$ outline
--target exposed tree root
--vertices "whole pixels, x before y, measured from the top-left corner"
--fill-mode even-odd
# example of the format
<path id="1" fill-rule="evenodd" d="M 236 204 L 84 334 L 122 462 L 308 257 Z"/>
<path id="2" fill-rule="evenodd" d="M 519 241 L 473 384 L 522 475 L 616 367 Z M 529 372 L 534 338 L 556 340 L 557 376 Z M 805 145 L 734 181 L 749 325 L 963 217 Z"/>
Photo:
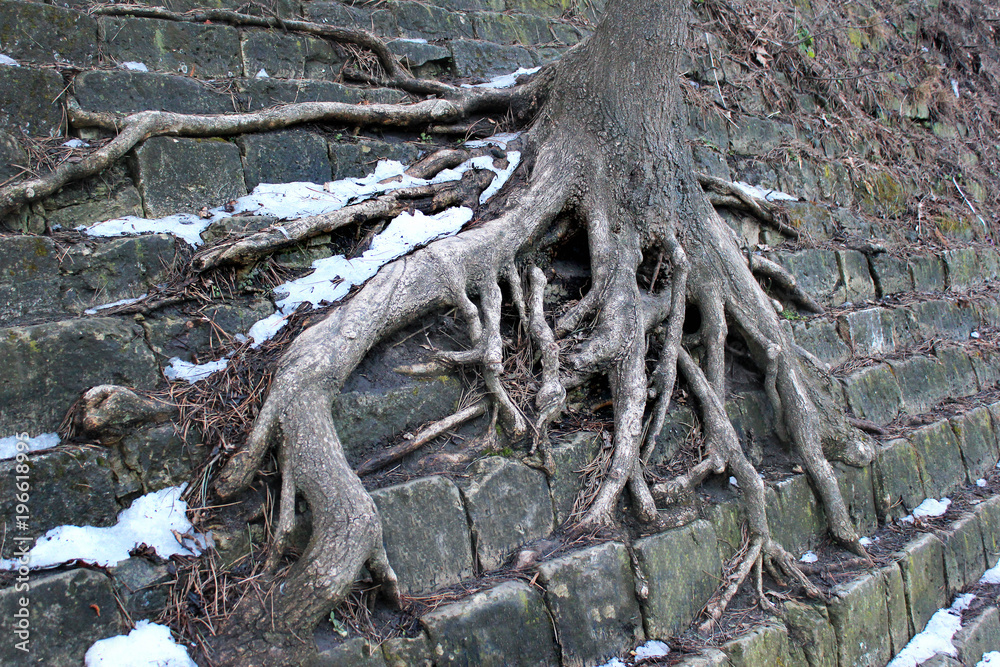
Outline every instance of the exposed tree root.
<path id="1" fill-rule="evenodd" d="M 435 213 L 450 207 L 477 204 L 479 195 L 492 182 L 492 172 L 469 171 L 461 181 L 399 189 L 387 194 L 339 209 L 330 213 L 302 218 L 269 228 L 229 243 L 214 246 L 196 256 L 191 263 L 195 270 L 204 271 L 226 264 L 248 265 L 279 250 L 290 247 L 319 235 L 329 233 L 344 226 L 394 218 L 407 210 L 417 209 L 427 214 Z"/>
<path id="2" fill-rule="evenodd" d="M 746 211 L 790 238 L 799 239 L 799 231 L 781 220 L 773 205 L 750 196 L 734 183 L 699 172 L 697 176 L 699 182 L 706 191 L 712 204 L 716 206 L 733 208 Z"/>

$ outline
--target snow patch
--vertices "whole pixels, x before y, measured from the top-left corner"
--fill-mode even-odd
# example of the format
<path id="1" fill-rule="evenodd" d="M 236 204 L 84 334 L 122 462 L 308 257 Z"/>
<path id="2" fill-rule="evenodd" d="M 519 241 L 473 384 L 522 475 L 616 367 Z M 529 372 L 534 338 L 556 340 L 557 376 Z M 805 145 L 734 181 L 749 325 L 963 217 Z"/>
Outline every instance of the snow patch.
<path id="1" fill-rule="evenodd" d="M 130 550 L 143 543 L 155 549 L 158 555 L 165 558 L 176 554 L 197 555 L 211 544 L 211 538 L 194 532 L 186 513 L 188 504 L 179 498 L 187 485 L 166 488 L 137 498 L 130 507 L 119 513 L 116 525 L 110 527 L 76 526 L 61 526 L 48 531 L 24 557 L 31 568 L 44 568 L 76 560 L 80 560 L 106 567 L 128 559 Z M 15 570 L 22 561 L 18 559 L 0 559 L 0 569 Z"/>
<path id="2" fill-rule="evenodd" d="M 737 478 L 733 476 L 731 476 L 728 481 L 731 486 L 736 487 L 738 488 L 739 486 Z"/>
<path id="3" fill-rule="evenodd" d="M 521 135 L 519 131 L 514 133 L 499 133 L 487 138 L 468 141 L 463 144 L 468 148 L 473 148 L 491 146 L 496 146 L 506 150 L 507 144 L 515 140 Z"/>
<path id="4" fill-rule="evenodd" d="M 255 78 L 270 78 L 269 74 L 267 73 L 265 68 L 262 68 L 256 73 Z"/>
<path id="5" fill-rule="evenodd" d="M 598 667 L 627 667 L 627 665 L 618 658 L 616 657 Z"/>
<path id="6" fill-rule="evenodd" d="M 192 384 L 208 377 L 217 372 L 225 369 L 228 364 L 228 355 L 220 359 L 202 364 L 193 364 L 176 357 L 171 358 L 168 365 L 164 370 L 164 376 L 170 381 L 184 380 Z"/>
<path id="7" fill-rule="evenodd" d="M 813 551 L 808 551 L 803 554 L 799 560 L 804 563 L 814 563 L 818 561 L 818 557 Z"/>
<path id="8" fill-rule="evenodd" d="M 85 667 L 197 667 L 196 663 L 191 659 L 186 648 L 175 643 L 169 628 L 146 620 L 140 620 L 127 635 L 119 635 L 98 641 L 89 648 L 85 656 Z"/>
<path id="9" fill-rule="evenodd" d="M 57 433 L 44 433 L 34 437 L 19 437 L 28 435 L 25 434 L 14 435 L 0 438 L 0 460 L 15 458 L 19 452 L 27 454 L 28 453 L 52 448 L 58 446 L 61 440 Z M 24 444 L 19 450 L 18 446 L 19 442 Z"/>
<path id="10" fill-rule="evenodd" d="M 277 312 L 253 325 L 247 335 L 254 341 L 251 347 L 257 347 L 281 330 L 288 316 L 303 303 L 309 303 L 314 307 L 326 303 L 333 303 L 343 298 L 353 286 L 361 284 L 376 274 L 383 265 L 439 238 L 454 235 L 473 217 L 473 210 L 463 207 L 454 207 L 428 217 L 419 211 L 404 213 L 396 218 L 379 234 L 374 237 L 368 250 L 359 257 L 348 259 L 342 255 L 317 260 L 312 264 L 313 273 L 275 288 L 275 294 L 285 296 L 276 302 Z"/>
<path id="11" fill-rule="evenodd" d="M 670 651 L 669 647 L 662 641 L 654 640 L 650 640 L 636 649 L 635 654 L 635 659 L 638 660 L 656 658 L 667 656 Z"/>
<path id="12" fill-rule="evenodd" d="M 140 62 L 131 61 L 121 62 L 121 67 L 127 70 L 134 71 L 145 72 L 149 71 L 147 67 L 144 63 Z"/>
<path id="13" fill-rule="evenodd" d="M 735 185 L 748 196 L 755 199 L 771 202 L 776 201 L 799 201 L 799 198 L 780 191 L 763 188 L 740 181 L 736 181 Z"/>
<path id="14" fill-rule="evenodd" d="M 900 519 L 902 522 L 912 524 L 916 518 L 935 517 L 944 515 L 951 503 L 950 498 L 943 498 L 939 500 L 928 498 L 923 501 L 914 509 L 913 513 Z"/>
<path id="15" fill-rule="evenodd" d="M 62 146 L 66 147 L 75 148 L 85 148 L 91 146 L 88 143 L 78 138 L 74 138 L 62 144 Z"/>
<path id="16" fill-rule="evenodd" d="M 99 311 L 122 305 L 128 305 L 137 302 L 145 298 L 149 295 L 145 293 L 135 298 L 125 299 L 110 303 L 97 306 L 85 310 L 84 313 L 90 315 L 94 315 Z"/>
<path id="17" fill-rule="evenodd" d="M 984 573 L 978 583 L 992 584 L 995 585 L 1000 583 L 1000 560 L 996 565 Z"/>
<path id="18" fill-rule="evenodd" d="M 977 663 L 976 667 L 1000 667 L 1000 652 L 996 651 L 989 651 L 991 652 L 984 653 L 981 660 Z"/>
<path id="19" fill-rule="evenodd" d="M 957 650 L 951 640 L 961 627 L 961 612 L 968 608 L 975 596 L 970 593 L 958 597 L 949 609 L 940 609 L 929 620 L 924 630 L 912 638 L 902 651 L 894 657 L 887 667 L 914 667 L 940 653 L 957 658 Z"/>
<path id="20" fill-rule="evenodd" d="M 397 38 L 392 41 L 404 42 L 420 44 L 427 44 L 428 40 L 421 38 Z"/>
<path id="21" fill-rule="evenodd" d="M 988 485 L 986 480 L 981 478 L 981 479 L 976 480 L 976 483 L 977 487 L 984 488 Z"/>
<path id="22" fill-rule="evenodd" d="M 874 544 L 874 540 L 872 538 L 866 537 L 862 537 L 859 539 L 859 543 L 863 546 L 870 546 Z"/>
<path id="23" fill-rule="evenodd" d="M 0 65 L 4 65 L 16 67 L 20 66 L 18 62 L 12 58 L 6 55 L 0 54 Z"/>
<path id="24" fill-rule="evenodd" d="M 540 67 L 532 68 L 519 68 L 515 71 L 511 73 L 497 76 L 487 82 L 473 85 L 467 84 L 461 84 L 465 88 L 479 88 L 500 89 L 514 86 L 517 82 L 517 78 L 523 75 L 530 75 L 539 71 Z"/>

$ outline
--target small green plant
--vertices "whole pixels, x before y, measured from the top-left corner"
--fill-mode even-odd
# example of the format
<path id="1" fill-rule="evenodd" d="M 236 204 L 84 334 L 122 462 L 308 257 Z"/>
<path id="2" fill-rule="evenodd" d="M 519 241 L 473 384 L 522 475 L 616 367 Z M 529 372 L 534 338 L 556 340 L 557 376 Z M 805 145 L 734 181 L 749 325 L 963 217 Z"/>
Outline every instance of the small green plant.
<path id="1" fill-rule="evenodd" d="M 426 132 L 422 132 L 419 138 L 421 143 L 432 143 L 433 140 L 431 135 Z"/>
<path id="2" fill-rule="evenodd" d="M 335 632 L 342 638 L 346 637 L 349 633 L 346 627 L 335 617 L 335 612 L 331 612 L 329 616 L 329 620 Z"/>
<path id="3" fill-rule="evenodd" d="M 811 58 L 815 58 L 814 41 L 813 37 L 808 29 L 804 26 L 800 26 L 796 31 L 796 36 L 799 48 L 804 52 L 807 57 Z"/>
<path id="4" fill-rule="evenodd" d="M 799 321 L 807 319 L 806 317 L 793 310 L 785 308 L 780 315 L 784 319 L 792 321 Z"/>

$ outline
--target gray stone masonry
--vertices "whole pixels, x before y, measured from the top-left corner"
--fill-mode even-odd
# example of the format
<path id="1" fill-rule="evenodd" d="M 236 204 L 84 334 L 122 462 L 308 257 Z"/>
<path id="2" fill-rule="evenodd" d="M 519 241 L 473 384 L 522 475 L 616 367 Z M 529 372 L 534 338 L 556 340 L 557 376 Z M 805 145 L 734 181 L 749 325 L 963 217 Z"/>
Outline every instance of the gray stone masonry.
<path id="1" fill-rule="evenodd" d="M 621 654 L 643 640 L 642 617 L 634 593 L 635 587 L 629 554 L 623 544 L 610 542 L 601 545 L 584 549 L 542 564 L 539 568 L 540 580 L 545 589 L 545 598 L 552 616 L 559 642 L 563 667 L 586 667 L 602 664 L 612 656 Z"/>
<path id="2" fill-rule="evenodd" d="M 206 78 L 243 76 L 244 72 L 240 52 L 240 34 L 235 28 L 223 25 L 206 25 L 145 18 L 100 18 L 99 23 L 103 36 L 102 47 L 106 57 L 118 62 L 130 61 L 144 63 L 150 70 Z"/>
<path id="3" fill-rule="evenodd" d="M 149 72 L 93 70 L 80 73 L 74 80 L 73 87 L 74 96 L 81 108 L 88 111 L 129 113 L 147 110 L 156 110 L 192 114 L 217 114 L 235 111 L 232 96 L 215 91 L 196 79 L 179 75 Z"/>
<path id="4" fill-rule="evenodd" d="M 780 482 L 768 485 L 766 490 L 767 514 L 773 538 L 786 549 L 793 553 L 800 553 L 817 545 L 819 536 L 824 532 L 826 525 L 825 514 L 816 499 L 806 475 L 797 475 Z"/>
<path id="5" fill-rule="evenodd" d="M 580 432 L 573 435 L 564 442 L 555 442 L 549 448 L 554 464 L 554 473 L 549 477 L 548 482 L 553 503 L 554 518 L 557 525 L 561 525 L 570 517 L 576 497 L 581 487 L 581 470 L 594 458 L 601 445 L 601 437 L 589 432 Z"/>
<path id="6" fill-rule="evenodd" d="M 969 482 L 974 482 L 985 475 L 993 469 L 1000 455 L 995 428 L 989 409 L 985 407 L 980 407 L 969 411 L 951 420 L 952 427 L 959 439 L 962 455 L 967 471 Z"/>
<path id="7" fill-rule="evenodd" d="M 790 642 L 787 630 L 780 621 L 770 621 L 723 645 L 721 650 L 728 656 L 728 662 L 731 667 L 760 667 L 766 665 L 806 666 L 806 659 L 802 649 Z"/>
<path id="8" fill-rule="evenodd" d="M 366 89 L 357 88 L 333 82 L 308 80 L 285 81 L 269 78 L 251 78 L 237 81 L 235 86 L 238 92 L 237 100 L 243 110 L 256 111 L 277 105 L 301 102 L 384 103 L 397 103 L 405 100 L 407 96 L 403 93 L 384 88 Z"/>
<path id="9" fill-rule="evenodd" d="M 233 143 L 224 140 L 164 137 L 149 138 L 135 150 L 133 162 L 136 179 L 147 217 L 159 217 L 181 212 L 193 213 L 205 206 L 214 207 L 247 194 L 239 148 Z"/>
<path id="10" fill-rule="evenodd" d="M 299 35 L 277 33 L 265 30 L 245 30 L 240 33 L 240 52 L 246 76 L 250 77 L 255 76 L 263 70 L 269 77 L 285 79 L 302 78 L 305 74 L 306 38 Z"/>
<path id="11" fill-rule="evenodd" d="M 247 189 L 251 190 L 261 183 L 308 182 L 322 184 L 331 179 L 331 169 L 325 138 L 309 132 L 298 130 L 290 130 L 282 132 L 248 135 L 238 138 L 236 142 L 242 153 L 244 175 Z"/>
<path id="12" fill-rule="evenodd" d="M 649 588 L 649 595 L 642 605 L 645 630 L 648 637 L 664 639 L 679 633 L 693 620 L 717 587 L 721 575 L 722 565 L 714 529 L 707 521 L 699 520 L 687 526 L 644 538 L 635 542 L 634 549 L 641 573 Z"/>
<path id="13" fill-rule="evenodd" d="M 882 364 L 862 369 L 842 380 L 845 398 L 849 407 L 855 416 L 872 421 L 878 424 L 886 424 L 892 421 L 899 413 L 902 407 L 902 394 L 892 370 L 888 365 Z"/>
<path id="14" fill-rule="evenodd" d="M 28 63 L 43 65 L 61 64 L 84 68 L 93 65 L 97 49 L 98 25 L 93 18 L 83 13 L 53 5 L 15 0 L 0 0 L 0 52 L 23 64 Z"/>
<path id="15" fill-rule="evenodd" d="M 109 383 L 144 388 L 153 388 L 159 383 L 159 370 L 153 356 L 135 325 L 115 319 L 95 317 L 83 320 L 70 320 L 32 326 L 0 329 L 0 365 L 5 371 L 0 377 L 0 433 L 29 431 L 33 434 L 55 431 L 66 412 L 83 391 L 92 386 Z"/>
<path id="16" fill-rule="evenodd" d="M 354 637 L 334 646 L 320 648 L 319 653 L 306 663 L 303 667 L 386 667 L 386 663 L 378 646 L 372 644 L 366 639 L 362 637 Z"/>
<path id="17" fill-rule="evenodd" d="M 399 578 L 401 588 L 406 594 L 426 593 L 459 581 L 473 574 L 473 561 L 469 531 L 464 507 L 457 487 L 449 480 L 439 477 L 428 477 L 372 492 L 371 495 L 379 511 L 383 528 L 383 538 L 390 562 Z"/>
<path id="18" fill-rule="evenodd" d="M 55 71 L 0 65 L 0 130 L 5 130 L 15 134 L 24 133 L 35 136 L 60 136 L 63 125 L 62 95 L 64 86 L 62 78 Z"/>
<path id="19" fill-rule="evenodd" d="M 836 633 L 830 621 L 829 614 L 826 606 L 821 604 L 807 604 L 795 601 L 789 601 L 784 604 L 785 623 L 792 641 L 796 646 L 801 646 L 810 667 L 838 667 L 838 647 Z"/>
<path id="20" fill-rule="evenodd" d="M 874 464 L 874 488 L 876 508 L 880 518 L 901 517 L 907 515 L 921 502 L 928 497 L 923 481 L 924 473 L 922 460 L 908 439 L 900 438 L 889 442 L 879 447 Z"/>
<path id="21" fill-rule="evenodd" d="M 980 522 L 970 513 L 953 522 L 947 529 L 938 534 L 944 542 L 944 559 L 949 598 L 953 597 L 963 589 L 977 582 L 982 573 L 989 567 L 983 546 L 983 539 Z"/>
<path id="22" fill-rule="evenodd" d="M 423 152 L 418 146 L 408 143 L 391 143 L 370 139 L 366 139 L 351 143 L 331 141 L 328 146 L 330 162 L 334 180 L 349 178 L 362 177 L 373 172 L 377 163 L 381 160 L 394 160 L 407 164 L 414 162 Z"/>
<path id="23" fill-rule="evenodd" d="M 946 579 L 944 567 L 944 546 L 939 538 L 931 534 L 924 534 L 907 544 L 899 554 L 899 564 L 906 594 L 907 607 L 911 629 L 922 630 L 933 614 L 948 602 Z"/>
<path id="24" fill-rule="evenodd" d="M 28 593 L 18 591 L 13 587 L 0 590 L 0 610 L 5 620 L 4 626 L 9 638 L 0 645 L 0 663 L 7 665 L 50 667 L 77 667 L 82 664 L 87 649 L 98 640 L 118 634 L 124 630 L 108 577 L 98 572 L 85 569 L 76 569 L 64 572 L 31 576 Z M 29 595 L 30 627 L 30 651 L 26 653 L 16 650 L 13 629 L 14 615 L 20 607 L 18 598 Z"/>
<path id="25" fill-rule="evenodd" d="M 509 73 L 519 68 L 530 68 L 536 65 L 536 59 L 530 51 L 520 46 L 497 45 L 490 42 L 467 39 L 456 39 L 449 42 L 448 47 L 452 55 L 455 74 L 460 77 L 488 78 L 494 75 Z"/>
<path id="26" fill-rule="evenodd" d="M 442 667 L 531 667 L 559 664 L 550 617 L 540 594 L 523 582 L 504 582 L 489 590 L 477 593 L 460 602 L 441 607 L 420 619 L 428 633 L 435 665 Z"/>
<path id="27" fill-rule="evenodd" d="M 928 497 L 939 498 L 946 495 L 956 488 L 966 483 L 967 477 L 958 440 L 948 421 L 944 420 L 918 429 L 911 434 L 910 440 L 924 464 L 924 487 Z"/>
<path id="28" fill-rule="evenodd" d="M 554 527 L 552 507 L 545 475 L 519 462 L 499 457 L 489 457 L 475 462 L 469 467 L 468 474 L 459 483 L 469 520 L 477 561 L 483 572 L 499 568 L 511 553 L 521 545 L 549 534 Z"/>
<path id="29" fill-rule="evenodd" d="M 897 563 L 893 563 L 878 570 L 885 586 L 886 596 L 886 606 L 888 615 L 889 638 L 891 642 L 891 651 L 893 655 L 902 650 L 909 641 L 913 634 L 910 624 L 904 583 L 901 570 Z"/>
<path id="30" fill-rule="evenodd" d="M 886 664 L 891 656 L 891 645 L 884 640 L 889 636 L 888 615 L 886 604 L 886 594 L 883 577 L 877 572 L 872 572 L 854 581 L 836 586 L 832 591 L 828 605 L 829 616 L 836 633 L 840 665 L 856 667 L 880 667 Z"/>
<path id="31" fill-rule="evenodd" d="M 981 659 L 984 653 L 1000 649 L 1000 615 L 996 606 L 990 606 L 983 610 L 981 614 L 971 621 L 963 619 L 963 626 L 954 637 L 953 643 L 958 649 L 960 657 L 964 665 L 976 665 Z"/>

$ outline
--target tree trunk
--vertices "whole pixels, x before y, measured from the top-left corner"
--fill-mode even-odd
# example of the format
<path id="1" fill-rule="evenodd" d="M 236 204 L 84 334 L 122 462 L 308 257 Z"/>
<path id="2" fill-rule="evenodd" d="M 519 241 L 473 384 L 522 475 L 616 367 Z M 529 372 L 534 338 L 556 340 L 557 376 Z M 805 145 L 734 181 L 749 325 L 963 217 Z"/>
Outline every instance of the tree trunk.
<path id="1" fill-rule="evenodd" d="M 831 428 L 863 447 L 863 439 L 845 426 L 842 415 L 811 400 L 794 346 L 786 337 L 771 301 L 755 280 L 733 231 L 720 219 L 698 185 L 685 137 L 686 120 L 681 112 L 679 64 L 687 30 L 687 0 L 617 0 L 609 4 L 592 37 L 539 76 L 548 84 L 544 104 L 524 139 L 527 181 L 501 199 L 506 207 L 496 218 L 389 264 L 354 297 L 300 336 L 285 354 L 246 448 L 228 463 L 216 485 L 221 496 L 231 496 L 249 484 L 268 446 L 279 445 L 282 474 L 281 510 L 271 557 L 276 565 L 293 520 L 295 492 L 300 492 L 313 510 L 314 526 L 310 546 L 269 600 L 268 612 L 277 631 L 304 638 L 343 596 L 365 563 L 392 596 L 396 591 L 394 575 L 385 560 L 379 520 L 374 505 L 347 464 L 331 418 L 331 399 L 366 353 L 385 335 L 433 310 L 457 306 L 468 326 L 473 349 L 451 357 L 478 363 L 510 432 L 525 430 L 497 378 L 502 356 L 500 337 L 500 282 L 508 283 L 522 317 L 530 311 L 535 346 L 550 350 L 571 331 L 585 329 L 586 343 L 542 358 L 544 385 L 538 401 L 540 430 L 561 409 L 566 387 L 599 373 L 608 376 L 614 405 L 614 453 L 598 493 L 580 522 L 583 529 L 613 523 L 618 499 L 627 486 L 641 519 L 656 521 L 654 493 L 667 501 L 698 484 L 706 475 L 727 470 L 738 479 L 757 555 L 799 579 L 810 593 L 816 590 L 796 571 L 793 560 L 769 537 L 761 479 L 743 453 L 725 411 L 724 342 L 731 325 L 743 336 L 766 378 L 765 385 L 786 437 L 798 451 L 825 503 L 833 536 L 855 550 L 862 550 L 820 443 Z M 525 283 L 536 297 L 541 288 L 534 261 L 543 261 L 539 246 L 557 216 L 570 216 L 588 235 L 593 286 L 551 329 L 539 312 L 541 298 L 523 299 Z M 656 443 L 679 370 L 698 402 L 708 442 L 706 459 L 685 476 L 651 490 L 643 477 L 642 463 Z M 644 257 L 664 257 L 668 287 L 641 289 L 636 273 Z M 681 328 L 688 304 L 700 311 L 700 362 L 682 346 Z M 647 378 L 647 340 L 657 339 L 657 369 Z M 234 626 L 262 613 L 259 609 L 237 614 Z"/>

